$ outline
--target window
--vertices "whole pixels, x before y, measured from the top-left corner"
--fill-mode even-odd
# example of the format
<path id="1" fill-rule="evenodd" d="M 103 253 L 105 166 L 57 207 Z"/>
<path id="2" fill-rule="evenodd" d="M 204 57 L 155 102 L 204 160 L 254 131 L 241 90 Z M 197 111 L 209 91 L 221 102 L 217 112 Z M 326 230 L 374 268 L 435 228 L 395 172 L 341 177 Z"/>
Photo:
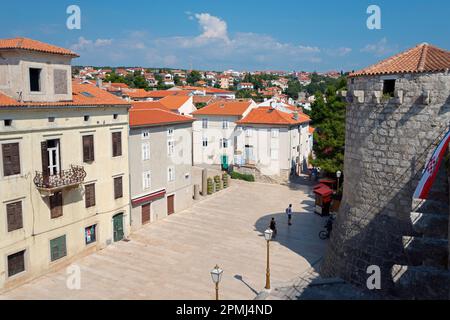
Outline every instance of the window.
<path id="1" fill-rule="evenodd" d="M 253 132 L 252 128 L 246 128 L 245 133 L 246 131 L 246 137 L 252 137 L 253 133 Z"/>
<path id="2" fill-rule="evenodd" d="M 4 120 L 4 126 L 8 127 L 11 126 L 12 126 L 12 120 L 11 119 L 8 119 Z"/>
<path id="3" fill-rule="evenodd" d="M 174 129 L 173 128 L 169 128 L 167 131 L 168 137 L 171 138 L 174 136 Z"/>
<path id="4" fill-rule="evenodd" d="M 89 115 L 85 115 L 84 117 L 84 121 L 87 122 L 90 120 L 90 116 Z"/>
<path id="5" fill-rule="evenodd" d="M 20 200 L 19 202 L 11 203 L 6 205 L 7 216 L 7 220 L 8 232 L 10 232 L 24 228 L 23 227 L 22 207 L 22 203 Z"/>
<path id="6" fill-rule="evenodd" d="M 168 143 L 168 156 L 173 156 L 174 154 L 175 142 L 173 140 L 169 140 Z"/>
<path id="7" fill-rule="evenodd" d="M 220 144 L 220 148 L 228 148 L 228 139 L 221 139 Z"/>
<path id="8" fill-rule="evenodd" d="M 278 160 L 279 154 L 278 155 L 278 150 L 276 149 L 271 149 L 271 159 L 274 160 Z"/>
<path id="9" fill-rule="evenodd" d="M 85 241 L 86 245 L 88 245 L 96 242 L 96 225 L 95 225 L 85 228 Z"/>
<path id="10" fill-rule="evenodd" d="M 146 190 L 151 188 L 151 172 L 149 171 L 143 173 L 143 190 Z"/>
<path id="11" fill-rule="evenodd" d="M 55 121 L 55 117 L 49 117 L 48 120 L 49 123 L 54 123 Z"/>
<path id="12" fill-rule="evenodd" d="M 149 139 L 150 135 L 150 132 L 147 130 L 143 130 L 141 134 L 143 140 L 144 139 Z"/>
<path id="13" fill-rule="evenodd" d="M 112 134 L 112 141 L 113 153 L 113 157 L 117 157 L 122 155 L 122 136 L 121 132 L 116 132 Z"/>
<path id="14" fill-rule="evenodd" d="M 8 259 L 8 277 L 12 277 L 13 276 L 21 273 L 25 271 L 25 251 L 22 251 L 8 256 L 7 261 Z"/>
<path id="15" fill-rule="evenodd" d="M 175 168 L 173 167 L 169 167 L 168 170 L 168 181 L 171 182 L 175 181 Z"/>
<path id="16" fill-rule="evenodd" d="M 118 114 L 113 114 L 113 119 L 116 120 L 118 119 Z"/>
<path id="17" fill-rule="evenodd" d="M 55 261 L 60 259 L 66 256 L 67 255 L 66 244 L 66 236 L 64 235 L 62 236 L 57 238 L 50 241 L 51 259 L 51 261 Z"/>
<path id="18" fill-rule="evenodd" d="M 122 177 L 116 177 L 118 178 L 114 178 L 114 198 L 117 199 L 122 198 L 123 196 L 123 182 Z"/>
<path id="19" fill-rule="evenodd" d="M 49 198 L 49 202 L 51 214 L 51 219 L 55 219 L 60 217 L 63 216 L 63 199 L 62 192 L 58 192 L 51 196 Z"/>
<path id="20" fill-rule="evenodd" d="M 56 69 L 58 70 L 54 70 L 54 90 L 55 94 L 67 94 L 68 92 L 68 73 L 66 70 Z"/>
<path id="21" fill-rule="evenodd" d="M 20 166 L 20 165 L 19 143 L 10 143 L 8 144 L 3 144 L 2 146 L 2 150 L 3 168 L 4 176 L 8 176 L 17 175 L 21 173 Z"/>
<path id="22" fill-rule="evenodd" d="M 272 138 L 278 138 L 279 136 L 279 129 L 273 129 L 271 130 Z"/>
<path id="23" fill-rule="evenodd" d="M 228 129 L 229 127 L 229 121 L 227 120 L 223 120 L 222 124 L 222 128 L 224 129 Z"/>
<path id="24" fill-rule="evenodd" d="M 33 92 L 40 92 L 41 90 L 41 73 L 42 69 L 35 68 L 31 68 L 29 69 L 30 85 L 30 91 Z"/>
<path id="25" fill-rule="evenodd" d="M 203 147 L 207 147 L 208 145 L 208 138 L 207 137 L 203 137 L 202 139 L 202 143 Z"/>
<path id="26" fill-rule="evenodd" d="M 145 161 L 150 159 L 150 143 L 147 142 L 142 144 L 142 160 Z"/>
<path id="27" fill-rule="evenodd" d="M 202 118 L 202 127 L 203 129 L 207 129 L 208 127 L 208 119 L 204 118 L 203 120 Z"/>
<path id="28" fill-rule="evenodd" d="M 390 97 L 394 97 L 395 95 L 395 89 L 396 81 L 395 79 L 391 79 L 389 80 L 384 80 L 383 91 L 383 95 L 389 95 Z"/>
<path id="29" fill-rule="evenodd" d="M 85 202 L 86 208 L 94 207 L 96 204 L 95 185 L 96 184 L 88 184 L 90 185 L 85 185 Z"/>
<path id="30" fill-rule="evenodd" d="M 85 163 L 89 162 L 93 162 L 95 158 L 94 153 L 94 136 L 92 135 L 88 135 L 90 136 L 83 136 L 82 141 L 83 139 L 83 160 Z"/>

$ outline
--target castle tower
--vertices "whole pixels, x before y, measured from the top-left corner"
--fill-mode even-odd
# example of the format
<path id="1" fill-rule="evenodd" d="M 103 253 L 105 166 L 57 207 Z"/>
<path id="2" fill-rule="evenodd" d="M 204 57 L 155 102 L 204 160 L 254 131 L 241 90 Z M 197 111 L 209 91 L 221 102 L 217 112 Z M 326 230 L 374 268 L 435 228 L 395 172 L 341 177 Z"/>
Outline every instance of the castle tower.
<path id="1" fill-rule="evenodd" d="M 328 251 L 322 269 L 323 276 L 338 276 L 365 289 L 369 275 L 366 269 L 373 264 L 381 267 L 382 288 L 392 294 L 395 281 L 391 271 L 395 265 L 423 264 L 423 262 L 412 261 L 405 249 L 404 235 L 413 236 L 417 233 L 411 217 L 417 203 L 412 197 L 426 162 L 440 140 L 449 129 L 450 119 L 450 52 L 424 43 L 349 76 L 348 84 L 346 124 L 345 179 L 344 195 Z M 431 210 L 440 211 L 448 221 L 448 182 L 444 166 L 433 188 L 431 197 L 437 205 Z"/>

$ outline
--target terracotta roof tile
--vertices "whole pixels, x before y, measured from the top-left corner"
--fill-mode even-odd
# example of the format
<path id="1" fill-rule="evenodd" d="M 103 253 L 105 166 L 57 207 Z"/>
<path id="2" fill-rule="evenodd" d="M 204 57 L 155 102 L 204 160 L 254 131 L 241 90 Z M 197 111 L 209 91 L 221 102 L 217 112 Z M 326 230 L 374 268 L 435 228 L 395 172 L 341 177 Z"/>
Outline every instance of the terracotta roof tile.
<path id="1" fill-rule="evenodd" d="M 246 117 L 236 123 L 240 124 L 253 124 L 276 125 L 296 125 L 308 122 L 310 121 L 310 118 L 306 115 L 302 113 L 298 113 L 298 120 L 294 119 L 294 113 L 288 113 L 284 112 L 268 107 L 258 107 L 260 108 L 253 109 Z"/>
<path id="2" fill-rule="evenodd" d="M 189 96 L 177 95 L 173 95 L 175 96 L 168 96 L 158 101 L 167 108 L 171 110 L 177 110 L 187 102 L 191 97 Z"/>
<path id="3" fill-rule="evenodd" d="M 137 127 L 148 126 L 185 123 L 193 122 L 195 119 L 185 116 L 179 115 L 168 110 L 161 108 L 161 104 L 157 102 L 134 102 L 130 111 L 130 127 Z"/>
<path id="4" fill-rule="evenodd" d="M 70 50 L 52 45 L 44 43 L 39 41 L 26 38 L 14 38 L 10 39 L 0 39 L 0 50 L 12 49 L 16 49 L 34 51 L 54 54 L 71 56 L 74 57 L 80 57 L 76 53 Z"/>
<path id="5" fill-rule="evenodd" d="M 231 100 L 222 100 L 215 102 L 204 107 L 198 110 L 193 113 L 195 115 L 217 115 L 238 116 L 242 116 L 245 112 L 250 106 L 252 102 L 251 101 Z"/>
<path id="6" fill-rule="evenodd" d="M 0 107 L 12 107 L 43 106 L 41 107 L 50 106 L 86 106 L 109 105 L 129 105 L 129 103 L 91 84 L 82 84 L 74 82 L 72 86 L 73 89 L 72 100 L 68 101 L 52 102 L 20 102 L 0 93 Z"/>
<path id="7" fill-rule="evenodd" d="M 374 75 L 411 73 L 434 72 L 444 71 L 450 68 L 450 51 L 444 50 L 428 44 L 424 43 L 413 48 L 387 59 L 360 71 L 350 74 L 351 77 Z"/>

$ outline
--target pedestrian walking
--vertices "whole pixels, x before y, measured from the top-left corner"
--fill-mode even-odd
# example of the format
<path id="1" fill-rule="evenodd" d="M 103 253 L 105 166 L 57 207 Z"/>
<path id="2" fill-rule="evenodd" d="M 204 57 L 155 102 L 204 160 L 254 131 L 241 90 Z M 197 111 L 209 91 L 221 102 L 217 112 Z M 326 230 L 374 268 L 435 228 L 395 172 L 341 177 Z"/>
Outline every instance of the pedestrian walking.
<path id="1" fill-rule="evenodd" d="M 286 208 L 286 213 L 288 217 L 288 225 L 291 226 L 292 224 L 292 205 L 291 203 L 287 209 Z"/>
<path id="2" fill-rule="evenodd" d="M 273 233 L 272 237 L 275 238 L 277 233 L 276 223 L 275 218 L 271 218 L 273 219 L 271 220 L 269 228 L 273 231 Z"/>

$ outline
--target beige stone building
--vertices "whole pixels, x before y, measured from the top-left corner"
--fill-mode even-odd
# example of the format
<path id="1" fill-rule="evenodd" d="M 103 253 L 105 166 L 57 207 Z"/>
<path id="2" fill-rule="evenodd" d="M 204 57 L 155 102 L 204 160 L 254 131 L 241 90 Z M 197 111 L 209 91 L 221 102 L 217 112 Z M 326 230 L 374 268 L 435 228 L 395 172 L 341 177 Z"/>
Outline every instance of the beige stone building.
<path id="1" fill-rule="evenodd" d="M 128 148 L 128 110 L 130 106 L 124 101 L 94 86 L 87 84 L 71 83 L 71 59 L 78 56 L 71 51 L 32 40 L 20 38 L 0 41 L 0 291 L 9 289 L 54 268 L 69 264 L 76 257 L 102 248 L 127 236 L 130 232 Z"/>
<path id="2" fill-rule="evenodd" d="M 135 102 L 130 112 L 130 144 L 129 148 L 130 156 L 130 173 L 132 225 L 133 230 L 137 229 L 143 225 L 152 222 L 188 208 L 193 204 L 192 168 L 192 128 L 193 118 L 177 114 L 165 108 L 158 102 Z"/>

